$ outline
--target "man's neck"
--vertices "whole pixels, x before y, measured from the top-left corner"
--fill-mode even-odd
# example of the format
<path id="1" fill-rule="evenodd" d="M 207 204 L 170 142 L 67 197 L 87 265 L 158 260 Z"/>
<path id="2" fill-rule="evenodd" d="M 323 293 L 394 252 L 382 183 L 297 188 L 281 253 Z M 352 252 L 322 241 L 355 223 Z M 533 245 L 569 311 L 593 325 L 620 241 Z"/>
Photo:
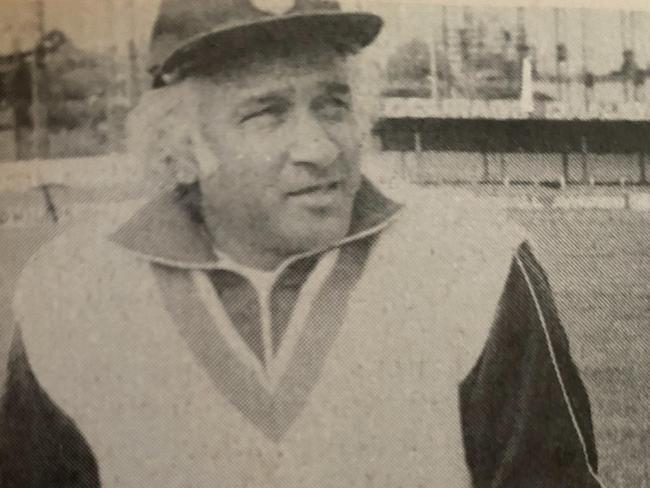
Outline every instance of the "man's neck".
<path id="1" fill-rule="evenodd" d="M 281 254 L 272 250 L 262 249 L 257 246 L 250 245 L 244 239 L 236 238 L 227 238 L 225 233 L 215 231 L 211 229 L 210 232 L 214 248 L 217 253 L 223 253 L 240 265 L 265 271 L 271 271 L 276 269 L 283 262 L 291 256 L 288 254 Z M 219 234 L 219 238 L 214 238 Z"/>

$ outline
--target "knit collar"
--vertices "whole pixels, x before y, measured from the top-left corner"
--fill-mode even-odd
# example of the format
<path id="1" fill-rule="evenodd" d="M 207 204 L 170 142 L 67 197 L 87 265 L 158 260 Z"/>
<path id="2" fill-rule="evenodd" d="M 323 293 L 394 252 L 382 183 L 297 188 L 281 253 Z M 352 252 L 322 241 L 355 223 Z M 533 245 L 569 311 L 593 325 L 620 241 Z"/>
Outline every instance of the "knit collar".
<path id="1" fill-rule="evenodd" d="M 209 269 L 219 268 L 221 264 L 213 248 L 212 241 L 200 217 L 198 210 L 198 189 L 194 188 L 182 194 L 174 190 L 168 190 L 160 194 L 140 209 L 126 222 L 119 227 L 109 238 L 113 242 L 147 260 L 174 267 L 189 269 Z M 290 260 L 317 254 L 377 233 L 387 226 L 396 216 L 401 206 L 385 196 L 368 180 L 364 177 L 355 199 L 351 220 L 350 230 L 347 236 L 325 248 L 315 249 L 297 256 L 293 256 Z"/>

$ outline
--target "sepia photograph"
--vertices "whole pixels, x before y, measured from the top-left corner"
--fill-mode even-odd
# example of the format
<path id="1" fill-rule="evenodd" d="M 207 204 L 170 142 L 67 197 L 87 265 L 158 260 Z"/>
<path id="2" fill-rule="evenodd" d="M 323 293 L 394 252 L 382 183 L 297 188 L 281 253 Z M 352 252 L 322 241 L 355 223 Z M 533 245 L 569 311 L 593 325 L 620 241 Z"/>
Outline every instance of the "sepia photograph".
<path id="1" fill-rule="evenodd" d="M 0 488 L 650 488 L 650 6 L 632 1 L 374 0 L 0 0 Z"/>

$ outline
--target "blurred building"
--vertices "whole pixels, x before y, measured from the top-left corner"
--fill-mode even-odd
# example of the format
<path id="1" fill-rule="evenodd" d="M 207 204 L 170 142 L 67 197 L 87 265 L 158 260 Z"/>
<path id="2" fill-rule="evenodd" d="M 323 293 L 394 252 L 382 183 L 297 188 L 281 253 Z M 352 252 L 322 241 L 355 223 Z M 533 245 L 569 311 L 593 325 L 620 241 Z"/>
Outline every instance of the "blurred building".
<path id="1" fill-rule="evenodd" d="M 436 151 L 451 151 L 484 154 L 511 154 L 515 153 L 560 154 L 556 179 L 584 182 L 593 181 L 588 156 L 610 154 L 632 155 L 639 161 L 631 175 L 620 178 L 647 183 L 645 155 L 650 152 L 650 99 L 646 94 L 649 71 L 640 67 L 639 54 L 647 60 L 650 43 L 640 42 L 640 37 L 649 34 L 639 29 L 648 14 L 620 12 L 620 24 L 616 15 L 612 15 L 613 29 L 621 28 L 618 37 L 590 35 L 588 23 L 589 11 L 572 12 L 556 9 L 544 16 L 524 8 L 511 9 L 501 20 L 492 16 L 486 21 L 470 7 L 463 7 L 461 13 L 452 18 L 445 7 L 439 10 L 440 22 L 432 24 L 434 42 L 427 43 L 429 56 L 420 72 L 428 74 L 418 79 L 403 80 L 389 74 L 381 119 L 375 130 L 384 151 L 425 153 Z M 607 67 L 588 59 L 596 52 L 610 49 L 620 38 L 619 54 L 610 56 L 612 63 Z M 403 65 L 423 64 L 422 57 L 408 58 L 409 51 L 400 50 L 398 60 Z M 580 176 L 571 178 L 569 164 L 570 155 L 577 155 L 581 167 Z M 546 36 L 537 39 L 529 32 L 531 25 Z M 553 47 L 554 63 L 548 63 L 548 47 Z M 540 67 L 540 54 L 545 55 L 546 65 Z"/>

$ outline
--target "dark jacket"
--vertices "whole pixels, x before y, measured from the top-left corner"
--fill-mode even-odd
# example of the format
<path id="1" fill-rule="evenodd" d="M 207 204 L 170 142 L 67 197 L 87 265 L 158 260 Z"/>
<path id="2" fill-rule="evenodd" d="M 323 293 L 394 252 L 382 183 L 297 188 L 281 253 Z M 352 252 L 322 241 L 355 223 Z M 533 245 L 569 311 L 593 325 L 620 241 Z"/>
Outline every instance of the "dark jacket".
<path id="1" fill-rule="evenodd" d="M 516 250 L 494 317 L 488 325 L 490 331 L 476 364 L 459 385 L 462 432 L 467 465 L 475 488 L 563 488 L 597 487 L 597 456 L 588 397 L 576 367 L 571 358 L 567 338 L 560 322 L 548 281 L 526 242 Z M 11 354 L 7 387 L 0 409 L 0 485 L 4 488 L 92 488 L 100 486 L 97 460 L 74 421 L 49 398 L 33 374 L 18 332 Z M 362 234 L 347 251 L 361 274 L 377 234 Z M 290 280 L 299 285 L 306 277 L 314 262 L 312 255 Z M 295 302 L 295 296 L 288 294 L 288 308 Z"/>

